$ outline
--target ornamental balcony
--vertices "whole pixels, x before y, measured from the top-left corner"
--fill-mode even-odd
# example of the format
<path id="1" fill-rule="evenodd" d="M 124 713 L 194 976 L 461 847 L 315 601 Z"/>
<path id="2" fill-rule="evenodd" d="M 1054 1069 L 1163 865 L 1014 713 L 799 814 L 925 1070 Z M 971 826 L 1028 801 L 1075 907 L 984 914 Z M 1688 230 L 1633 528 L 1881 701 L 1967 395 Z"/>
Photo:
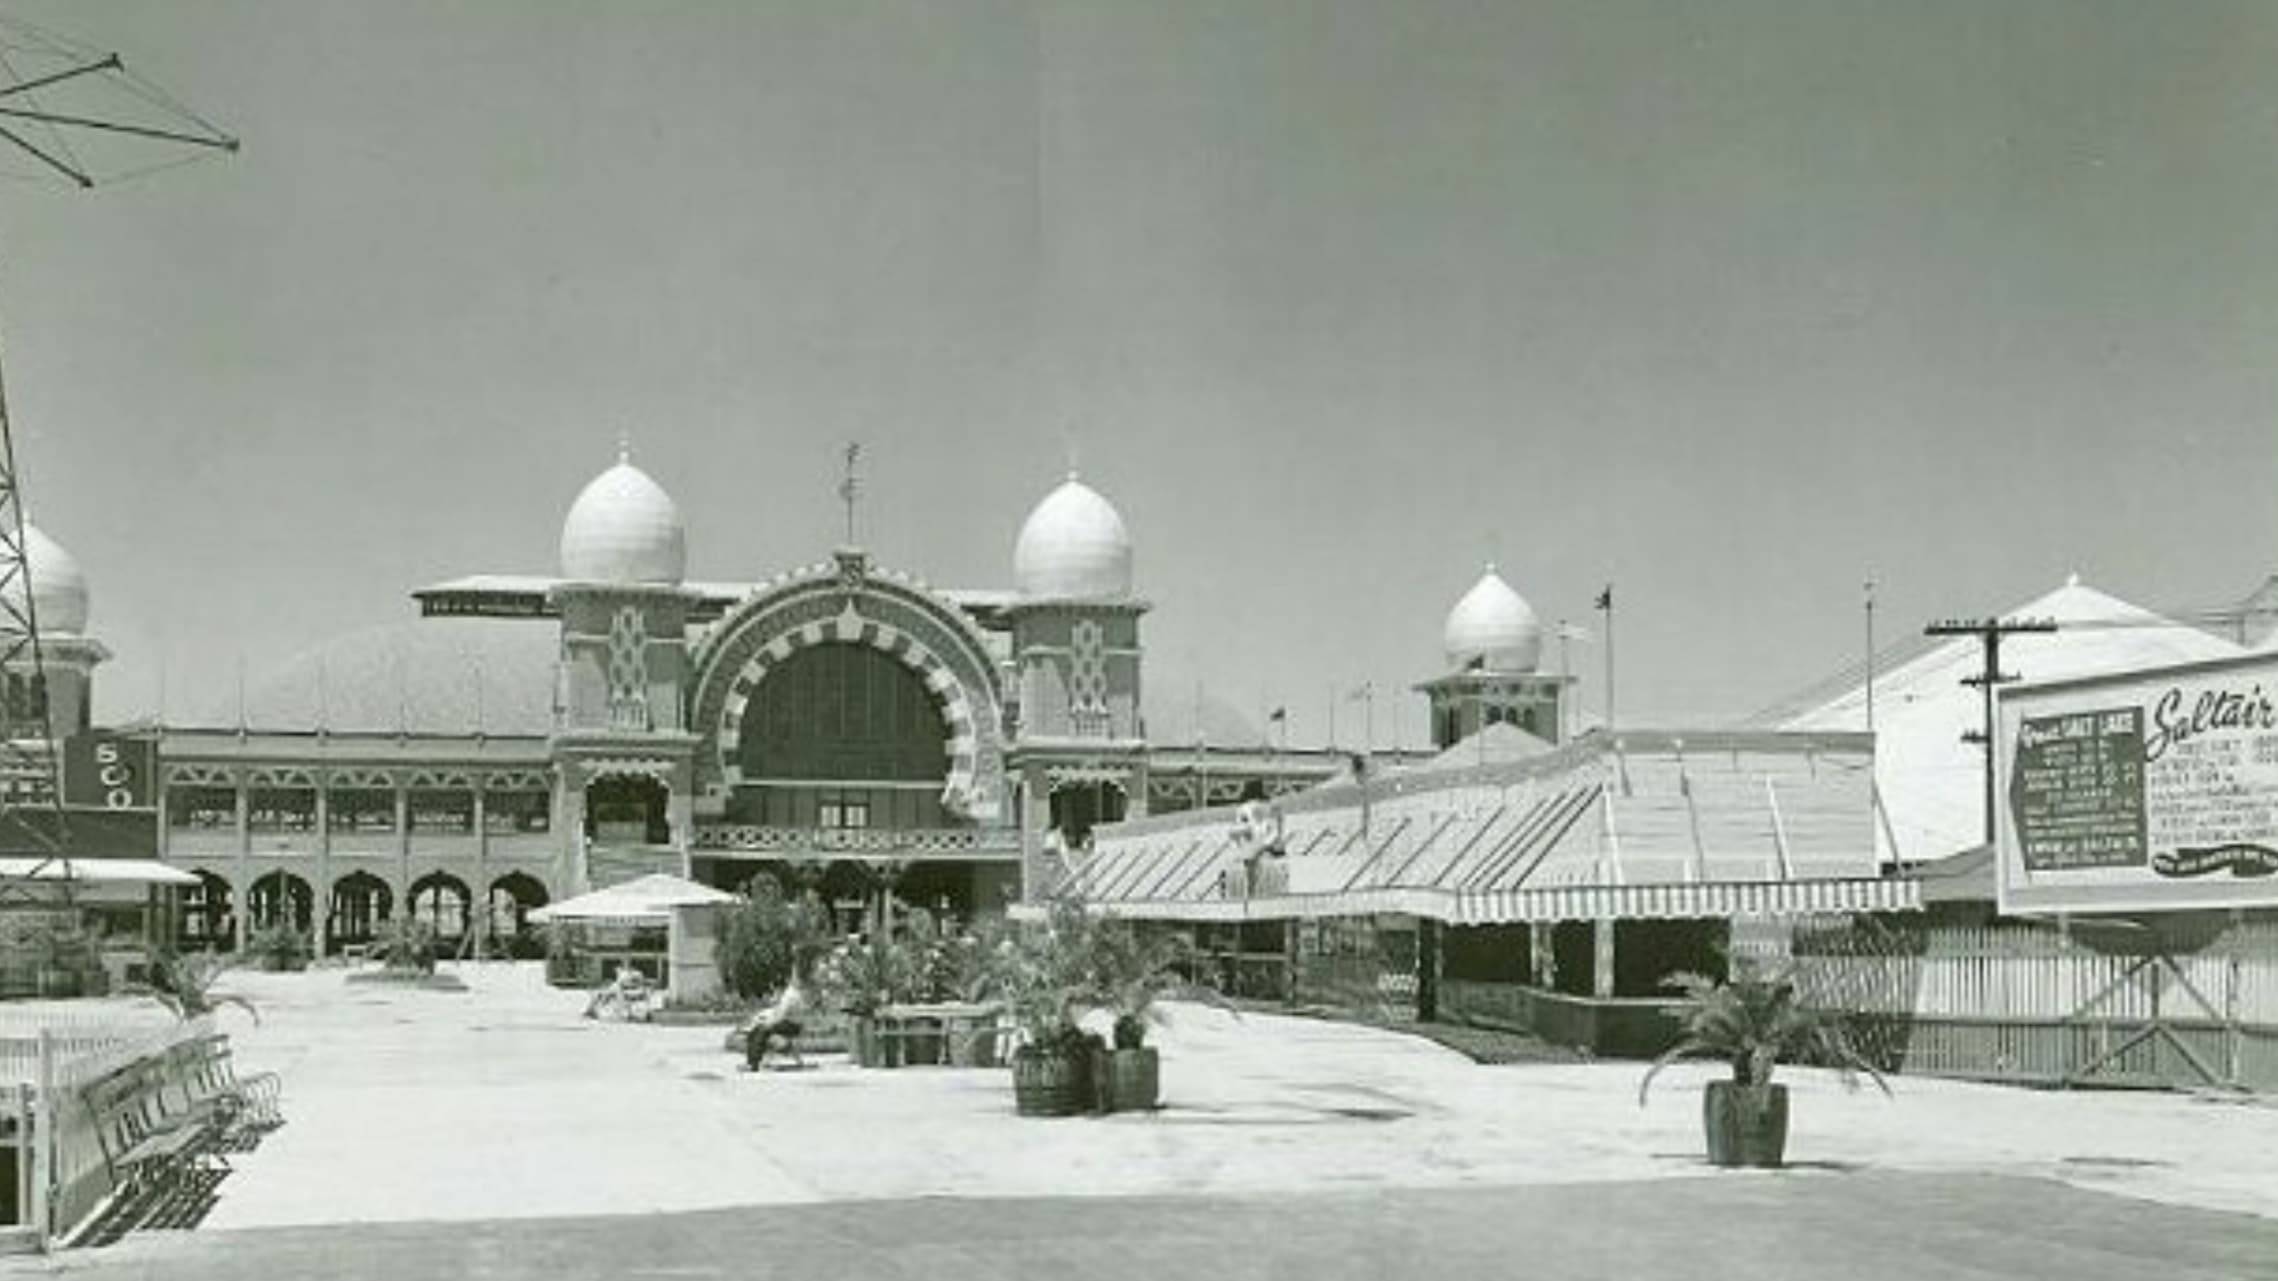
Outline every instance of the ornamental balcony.
<path id="1" fill-rule="evenodd" d="M 1015 828 L 801 828 L 727 824 L 697 826 L 692 833 L 691 851 L 706 854 L 738 854 L 794 860 L 811 858 L 869 860 L 995 860 L 1018 857 L 1021 833 Z"/>

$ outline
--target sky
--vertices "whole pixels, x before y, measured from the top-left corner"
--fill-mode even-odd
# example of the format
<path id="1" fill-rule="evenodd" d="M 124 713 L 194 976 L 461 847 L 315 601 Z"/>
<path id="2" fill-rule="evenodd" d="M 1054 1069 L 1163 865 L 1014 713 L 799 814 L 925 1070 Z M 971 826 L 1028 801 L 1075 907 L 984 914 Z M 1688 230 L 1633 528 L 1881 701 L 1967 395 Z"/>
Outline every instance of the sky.
<path id="1" fill-rule="evenodd" d="M 1543 617 L 1593 628 L 1570 652 L 1584 707 L 1601 708 L 1606 644 L 1593 596 L 1615 585 L 1621 721 L 1679 727 L 1735 720 L 1859 657 L 1866 577 L 1885 638 L 2038 597 L 2070 574 L 2153 609 L 2224 606 L 2278 572 L 2278 172 L 2278 6 L 2242 3 L 1522 0 L 950 0 L 694 3 L 9 0 L 6 11 L 106 48 L 244 141 L 241 153 L 105 186 L 0 183 L 0 348 L 31 514 L 82 562 L 112 660 L 98 680 L 98 716 L 192 718 L 323 637 L 409 617 L 414 586 L 472 572 L 550 573 L 562 514 L 623 434 L 687 517 L 692 578 L 757 579 L 821 558 L 840 538 L 836 465 L 845 441 L 865 446 L 862 540 L 879 561 L 951 587 L 1007 586 L 1018 524 L 1070 464 L 1118 505 L 1135 537 L 1153 696 L 1289 709 L 1289 742 L 1357 741 L 1360 709 L 1335 693 L 1373 682 L 1377 743 L 1418 745 L 1443 616 L 1491 559 Z"/>

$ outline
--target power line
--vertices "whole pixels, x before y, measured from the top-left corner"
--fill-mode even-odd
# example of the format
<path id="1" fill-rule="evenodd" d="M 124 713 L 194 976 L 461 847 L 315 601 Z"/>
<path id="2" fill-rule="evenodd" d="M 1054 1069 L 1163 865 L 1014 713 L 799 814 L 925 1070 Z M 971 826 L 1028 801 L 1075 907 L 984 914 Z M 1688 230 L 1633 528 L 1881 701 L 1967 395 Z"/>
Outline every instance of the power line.
<path id="1" fill-rule="evenodd" d="M 1993 747 L 1994 740 L 1995 688 L 2021 679 L 2018 675 L 2001 671 L 1999 657 L 2001 641 L 2007 636 L 2056 633 L 2060 625 L 2050 619 L 1977 619 L 1973 620 L 1940 620 L 1927 625 L 1924 635 L 1932 637 L 1975 636 L 1980 642 L 1985 662 L 1979 673 L 1962 679 L 1962 684 L 1980 689 L 1983 706 L 1983 729 L 1963 732 L 1963 741 L 1978 743 L 1984 751 L 1984 823 L 1986 843 L 1991 844 L 1995 838 L 1996 756 Z"/>

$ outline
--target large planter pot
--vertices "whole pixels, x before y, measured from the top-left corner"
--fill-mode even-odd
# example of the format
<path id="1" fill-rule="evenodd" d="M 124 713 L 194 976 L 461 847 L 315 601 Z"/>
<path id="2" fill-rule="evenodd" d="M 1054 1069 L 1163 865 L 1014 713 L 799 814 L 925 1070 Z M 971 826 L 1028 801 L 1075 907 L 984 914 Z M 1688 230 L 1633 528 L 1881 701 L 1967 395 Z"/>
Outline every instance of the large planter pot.
<path id="1" fill-rule="evenodd" d="M 1087 1055 L 1081 1052 L 1069 1052 L 1030 1045 L 1017 1049 L 1011 1057 L 1017 1114 L 1025 1116 L 1069 1116 L 1086 1110 L 1091 1092 Z"/>
<path id="2" fill-rule="evenodd" d="M 1750 1086 L 1731 1081 L 1710 1082 L 1704 1096 L 1704 1125 L 1710 1164 L 1723 1167 L 1777 1168 L 1783 1164 L 1789 1106 L 1787 1087 L 1779 1085 Z"/>
<path id="3" fill-rule="evenodd" d="M 909 1065 L 939 1065 L 944 1063 L 944 1039 L 938 1022 L 933 1020 L 916 1020 L 901 1039 L 904 1050 L 904 1062 Z"/>
<path id="4" fill-rule="evenodd" d="M 1159 1052 L 1151 1047 L 1116 1049 L 1109 1051 L 1105 1059 L 1105 1110 L 1110 1112 L 1151 1110 L 1159 1106 L 1160 1086 L 1160 1069 Z"/>
<path id="5" fill-rule="evenodd" d="M 870 1016 L 857 1014 L 852 1017 L 852 1055 L 857 1067 L 876 1068 L 886 1066 L 883 1047 L 883 1039 L 878 1034 L 878 1025 L 876 1020 Z"/>

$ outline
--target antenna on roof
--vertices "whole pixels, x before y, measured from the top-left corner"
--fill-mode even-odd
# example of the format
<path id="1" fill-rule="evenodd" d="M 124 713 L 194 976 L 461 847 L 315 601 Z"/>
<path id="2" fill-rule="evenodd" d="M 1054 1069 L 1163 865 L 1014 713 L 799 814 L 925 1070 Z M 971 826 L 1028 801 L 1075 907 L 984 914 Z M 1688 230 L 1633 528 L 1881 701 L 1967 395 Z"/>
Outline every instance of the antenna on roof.
<path id="1" fill-rule="evenodd" d="M 857 442 L 849 442 L 844 446 L 842 479 L 838 488 L 838 494 L 845 508 L 845 544 L 849 549 L 856 546 L 856 520 L 857 506 L 861 491 L 861 482 L 858 472 L 862 446 Z"/>

